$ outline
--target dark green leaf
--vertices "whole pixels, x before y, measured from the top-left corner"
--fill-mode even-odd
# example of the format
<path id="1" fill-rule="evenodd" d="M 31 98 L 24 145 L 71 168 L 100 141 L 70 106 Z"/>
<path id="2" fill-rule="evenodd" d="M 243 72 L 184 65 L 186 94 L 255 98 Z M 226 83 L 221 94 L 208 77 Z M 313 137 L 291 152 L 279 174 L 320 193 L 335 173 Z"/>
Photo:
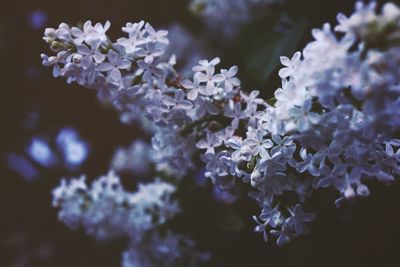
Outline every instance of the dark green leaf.
<path id="1" fill-rule="evenodd" d="M 274 28 L 276 21 L 266 21 L 258 22 L 249 26 L 242 36 L 243 50 L 244 54 L 243 54 L 246 71 L 259 83 L 265 83 L 272 73 L 280 64 L 280 56 L 286 56 L 291 57 L 295 51 L 306 29 L 306 23 L 305 19 L 300 19 L 294 22 L 293 22 L 287 30 L 282 32 L 277 32 Z M 267 25 L 260 25 L 260 23 L 264 23 Z"/>

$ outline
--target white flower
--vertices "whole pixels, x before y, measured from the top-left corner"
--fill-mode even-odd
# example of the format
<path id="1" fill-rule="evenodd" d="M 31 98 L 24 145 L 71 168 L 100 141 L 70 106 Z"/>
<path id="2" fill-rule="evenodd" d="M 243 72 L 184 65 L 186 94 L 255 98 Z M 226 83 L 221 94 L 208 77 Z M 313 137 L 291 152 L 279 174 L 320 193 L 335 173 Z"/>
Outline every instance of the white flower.
<path id="1" fill-rule="evenodd" d="M 92 42 L 97 40 L 103 43 L 107 41 L 106 31 L 110 28 L 111 23 L 108 20 L 103 27 L 103 24 L 97 23 L 93 26 L 91 21 L 85 21 L 82 31 L 80 28 L 75 27 L 71 28 L 71 32 L 74 37 L 75 37 L 74 42 L 75 45 L 79 45 L 83 43 L 84 42 L 88 44 L 91 44 Z"/>
<path id="2" fill-rule="evenodd" d="M 144 25 L 144 21 L 140 21 L 139 23 L 127 23 L 125 27 L 122 27 L 122 30 L 127 33 L 128 33 L 129 37 L 130 38 L 118 38 L 117 43 L 124 47 L 127 54 L 134 54 L 140 46 L 146 43 L 144 37 L 144 33 L 142 29 Z"/>
<path id="3" fill-rule="evenodd" d="M 147 34 L 148 32 L 148 38 L 147 36 L 148 41 L 155 43 L 159 43 L 161 44 L 168 45 L 169 41 L 166 37 L 168 33 L 168 31 L 163 30 L 155 31 L 153 27 L 148 23 L 146 23 L 145 27 Z"/>
<path id="4" fill-rule="evenodd" d="M 195 75 L 195 79 L 196 79 L 201 83 L 206 83 L 205 90 L 201 90 L 200 92 L 205 95 L 209 96 L 210 95 L 214 95 L 219 92 L 220 89 L 217 84 L 223 81 L 224 81 L 224 76 L 220 74 L 214 74 L 215 70 L 214 66 L 210 65 L 206 69 L 205 73 L 201 72 L 197 72 Z"/>
<path id="5" fill-rule="evenodd" d="M 220 63 L 220 59 L 217 57 L 210 61 L 206 60 L 201 60 L 197 63 L 199 63 L 199 65 L 193 67 L 193 71 L 196 72 L 205 72 L 210 67 L 214 67 L 218 64 Z"/>
<path id="6" fill-rule="evenodd" d="M 279 76 L 283 79 L 284 79 L 291 76 L 295 72 L 296 68 L 299 64 L 301 61 L 301 52 L 296 52 L 291 59 L 290 59 L 286 57 L 280 57 L 280 60 L 281 62 L 285 67 L 279 70 Z"/>
<path id="7" fill-rule="evenodd" d="M 201 140 L 196 144 L 197 148 L 202 149 L 206 149 L 205 155 L 206 154 L 215 154 L 215 147 L 218 147 L 222 145 L 222 140 L 218 138 L 218 136 L 211 132 L 208 132 L 207 135 L 206 139 L 203 139 Z"/>
<path id="8" fill-rule="evenodd" d="M 250 151 L 252 156 L 263 155 L 267 154 L 269 149 L 273 147 L 273 144 L 271 140 L 263 137 L 267 134 L 266 133 L 262 128 L 254 129 L 250 128 L 247 133 L 247 137 L 244 141 L 242 149 Z M 247 146 L 250 149 L 246 149 Z"/>
<path id="9" fill-rule="evenodd" d="M 233 66 L 228 70 L 223 69 L 222 68 L 221 73 L 224 77 L 225 91 L 227 92 L 231 92 L 234 87 L 240 86 L 240 80 L 234 76 L 236 75 L 238 71 L 238 67 L 237 66 Z"/>
<path id="10" fill-rule="evenodd" d="M 120 70 L 126 70 L 130 68 L 131 64 L 129 60 L 122 58 L 121 57 L 116 51 L 112 50 L 111 49 L 107 55 L 108 62 L 104 62 L 102 63 L 98 66 L 98 70 L 103 72 L 107 72 L 112 81 L 116 82 L 118 85 L 121 81 L 122 76 Z"/>

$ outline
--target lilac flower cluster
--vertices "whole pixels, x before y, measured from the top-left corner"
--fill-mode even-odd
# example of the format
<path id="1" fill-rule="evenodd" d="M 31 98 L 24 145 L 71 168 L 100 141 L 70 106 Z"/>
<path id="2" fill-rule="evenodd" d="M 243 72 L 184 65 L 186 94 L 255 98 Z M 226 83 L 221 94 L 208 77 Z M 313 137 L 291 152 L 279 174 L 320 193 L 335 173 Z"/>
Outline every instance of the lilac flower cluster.
<path id="1" fill-rule="evenodd" d="M 60 208 L 59 219 L 73 229 L 83 226 L 88 234 L 100 240 L 106 240 L 117 237 L 129 237 L 129 245 L 127 251 L 123 253 L 122 266 L 126 267 L 133 266 L 154 266 L 156 260 L 158 266 L 172 266 L 181 261 L 190 261 L 194 266 L 206 259 L 207 254 L 200 253 L 195 250 L 193 241 L 186 237 L 170 233 L 166 236 L 161 236 L 158 232 L 158 227 L 164 224 L 171 218 L 175 216 L 180 210 L 177 202 L 172 199 L 172 195 L 176 190 L 175 186 L 157 179 L 153 183 L 139 184 L 137 192 L 125 191 L 118 176 L 111 172 L 95 180 L 89 187 L 86 183 L 84 175 L 78 179 L 62 180 L 61 185 L 53 190 L 53 206 Z"/>
<path id="2" fill-rule="evenodd" d="M 162 224 L 179 212 L 179 208 L 177 202 L 172 200 L 171 196 L 176 190 L 173 185 L 157 180 L 151 183 L 145 184 L 139 184 L 138 191 L 133 193 L 125 191 L 118 176 L 112 172 L 95 180 L 89 187 L 85 181 L 84 175 L 78 179 L 62 180 L 60 186 L 53 190 L 53 206 L 60 208 L 59 215 L 59 219 L 71 228 L 75 229 L 79 227 L 84 227 L 87 233 L 101 240 L 107 239 L 120 236 L 128 236 L 133 240 L 141 240 L 144 234 Z"/>
<path id="3" fill-rule="evenodd" d="M 188 79 L 182 77 L 174 70 L 175 59 L 164 61 L 159 58 L 168 42 L 165 31 L 156 31 L 147 23 L 129 23 L 122 29 L 129 34 L 129 38 L 122 38 L 113 43 L 106 38 L 104 34 L 109 25 L 85 23 L 83 31 L 61 23 L 59 29 L 47 29 L 44 36 L 57 56 L 42 56 L 44 64 L 54 66 L 54 73 L 84 86 L 98 90 L 103 100 L 109 101 L 124 114 L 131 118 L 142 112 L 154 126 L 152 142 L 156 162 L 169 168 L 175 176 L 186 176 L 195 166 L 195 157 L 199 155 L 206 165 L 206 175 L 218 186 L 227 189 L 239 184 L 251 184 L 250 196 L 256 200 L 262 212 L 254 218 L 257 224 L 255 231 L 263 233 L 265 241 L 269 235 L 276 236 L 278 245 L 283 245 L 294 237 L 308 233 L 307 223 L 314 219 L 314 215 L 303 211 L 302 203 L 317 189 L 328 187 L 339 191 L 338 205 L 345 200 L 369 195 L 367 181 L 373 179 L 389 183 L 399 175 L 400 141 L 396 138 L 399 128 L 400 73 L 397 67 L 400 60 L 400 11 L 394 4 L 386 4 L 381 15 L 376 13 L 374 4 L 365 5 L 357 2 L 356 11 L 349 19 L 339 14 L 339 24 L 335 29 L 343 34 L 341 38 L 332 31 L 329 24 L 312 32 L 315 39 L 306 46 L 302 53 L 298 52 L 290 59 L 286 57 L 280 58 L 284 67 L 279 72 L 282 84 L 271 101 L 260 99 L 258 91 L 244 92 L 236 75 L 238 70 L 236 66 L 218 71 L 219 58 L 199 61 Z M 91 56 L 83 50 L 90 50 Z M 293 192 L 298 198 L 293 200 Z"/>
<path id="4" fill-rule="evenodd" d="M 74 81 L 86 87 L 98 89 L 101 99 L 113 103 L 116 108 L 120 110 L 125 118 L 132 118 L 144 113 L 148 119 L 156 125 L 153 138 L 153 146 L 160 163 L 167 162 L 171 169 L 178 171 L 177 175 L 184 175 L 188 169 L 193 167 L 191 160 L 197 137 L 202 134 L 197 132 L 203 121 L 209 123 L 210 119 L 221 113 L 233 119 L 233 128 L 237 128 L 239 119 L 257 111 L 254 105 L 241 114 L 240 103 L 233 104 L 233 99 L 238 95 L 240 82 L 235 76 L 237 72 L 237 67 L 233 67 L 228 70 L 223 69 L 218 73 L 215 66 L 221 61 L 217 58 L 210 61 L 200 60 L 198 65 L 193 68 L 194 73 L 192 80 L 182 80 L 173 67 L 174 60 L 161 61 L 160 57 L 163 53 L 163 47 L 169 42 L 166 38 L 167 31 L 155 31 L 150 25 L 143 22 L 133 24 L 129 23 L 122 30 L 129 33 L 130 38 L 119 38 L 116 43 L 111 43 L 104 34 L 110 25 L 101 26 L 99 23 L 92 27 L 90 22 L 86 22 L 82 30 L 62 24 L 58 29 L 47 29 L 44 38 L 50 45 L 56 56 L 50 56 L 42 55 L 44 65 L 54 67 L 53 75 L 66 77 L 68 82 Z M 124 70 L 118 67 L 109 69 L 117 58 Z M 88 55 L 85 50 L 91 50 L 93 56 Z M 88 40 L 83 40 L 83 35 Z"/>
<path id="5" fill-rule="evenodd" d="M 400 172 L 400 140 L 396 139 L 400 124 L 398 112 L 400 96 L 400 73 L 396 67 L 400 61 L 400 48 L 398 44 L 400 29 L 400 9 L 391 3 L 384 5 L 382 15 L 375 12 L 375 3 L 365 5 L 358 1 L 355 13 L 348 18 L 341 14 L 338 15 L 339 25 L 334 28 L 344 36 L 338 38 L 328 23 L 321 29 L 313 30 L 314 41 L 307 45 L 302 53 L 298 52 L 290 59 L 285 57 L 280 58 L 285 67 L 280 70 L 279 74 L 282 79 L 282 87 L 275 92 L 275 105 L 267 109 L 261 117 L 257 134 L 260 145 L 265 139 L 266 129 L 272 139 L 267 148 L 270 153 L 265 156 L 260 152 L 250 178 L 252 183 L 259 183 L 264 180 L 263 190 L 272 190 L 274 193 L 263 193 L 260 199 L 266 204 L 259 217 L 260 221 L 257 230 L 264 231 L 265 224 L 274 227 L 278 224 L 282 224 L 277 244 L 286 242 L 293 233 L 298 234 L 307 232 L 301 223 L 310 221 L 311 217 L 303 213 L 299 205 L 290 211 L 290 217 L 283 220 L 276 215 L 279 209 L 273 209 L 273 196 L 282 194 L 286 185 L 298 194 L 300 202 L 304 201 L 308 191 L 329 187 L 337 190 L 340 194 L 335 204 L 340 205 L 342 201 L 370 195 L 366 182 L 373 179 L 388 183 L 393 182 Z M 240 147 L 241 154 L 247 155 L 249 139 L 254 145 L 254 137 L 248 135 Z M 285 136 L 286 141 L 275 140 L 277 135 Z M 277 148 L 282 144 L 286 147 L 285 151 Z M 253 144 L 253 155 L 259 151 Z"/>

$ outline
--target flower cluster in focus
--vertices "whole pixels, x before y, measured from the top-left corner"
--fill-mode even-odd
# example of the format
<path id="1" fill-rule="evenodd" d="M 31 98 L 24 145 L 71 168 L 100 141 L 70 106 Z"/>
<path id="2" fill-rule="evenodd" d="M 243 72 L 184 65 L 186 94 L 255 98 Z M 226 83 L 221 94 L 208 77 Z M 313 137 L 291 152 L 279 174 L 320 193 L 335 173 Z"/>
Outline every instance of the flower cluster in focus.
<path id="1" fill-rule="evenodd" d="M 128 35 L 112 43 L 105 34 L 110 25 L 85 23 L 82 30 L 62 23 L 58 29 L 47 29 L 44 37 L 55 54 L 51 56 L 42 55 L 44 65 L 53 67 L 54 76 L 62 76 L 69 82 L 76 82 L 85 87 L 97 90 L 102 101 L 112 103 L 121 113 L 126 123 L 146 122 L 152 125 L 152 139 L 153 159 L 159 168 L 168 169 L 171 174 L 177 177 L 189 176 L 193 169 L 199 169 L 197 157 L 205 163 L 205 176 L 210 178 L 216 186 L 229 190 L 237 186 L 249 187 L 249 195 L 260 205 L 260 213 L 253 217 L 257 225 L 254 230 L 263 234 L 265 241 L 271 236 L 276 237 L 278 245 L 282 245 L 296 237 L 309 233 L 307 225 L 316 216 L 303 210 L 303 204 L 314 191 L 324 187 L 338 191 L 337 205 L 347 200 L 369 195 L 368 181 L 373 179 L 388 183 L 393 182 L 400 172 L 400 141 L 397 137 L 400 124 L 398 112 L 400 105 L 400 74 L 398 67 L 400 60 L 400 9 L 391 3 L 384 5 L 381 14 L 377 14 L 375 4 L 365 5 L 359 2 L 353 15 L 348 18 L 343 15 L 338 16 L 339 24 L 333 31 L 328 23 L 312 32 L 314 40 L 291 58 L 280 57 L 284 67 L 278 72 L 283 84 L 269 101 L 259 98 L 259 91 L 245 91 L 237 77 L 238 67 L 219 69 L 220 59 L 200 60 L 189 75 L 182 77 L 174 67 L 177 59 L 174 55 L 167 59 L 162 57 L 168 43 L 167 31 L 157 31 L 144 22 L 128 23 L 121 29 Z M 132 262 L 132 251 L 123 258 Z M 110 203 L 120 198 L 120 191 Z M 167 212 L 170 204 L 162 207 Z M 84 186 L 83 180 L 76 185 Z"/>

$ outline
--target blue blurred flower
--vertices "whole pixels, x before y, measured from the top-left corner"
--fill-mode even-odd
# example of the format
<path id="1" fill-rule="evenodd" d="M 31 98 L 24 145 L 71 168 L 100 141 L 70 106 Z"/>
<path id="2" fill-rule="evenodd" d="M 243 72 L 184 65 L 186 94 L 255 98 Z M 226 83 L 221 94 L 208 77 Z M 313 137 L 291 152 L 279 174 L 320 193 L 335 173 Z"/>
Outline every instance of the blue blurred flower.
<path id="1" fill-rule="evenodd" d="M 31 141 L 26 150 L 33 160 L 43 166 L 49 168 L 54 166 L 57 162 L 57 161 L 56 157 L 54 153 L 51 149 L 48 142 L 42 138 L 38 137 L 34 137 Z"/>
<path id="2" fill-rule="evenodd" d="M 64 164 L 65 164 L 67 168 L 76 168 L 84 162 L 88 156 L 89 152 L 89 144 L 81 139 L 78 134 L 76 130 L 72 128 L 67 127 L 62 129 L 61 129 L 59 133 L 56 138 L 56 143 L 63 156 L 64 160 Z"/>
<path id="3" fill-rule="evenodd" d="M 37 170 L 29 160 L 22 156 L 12 153 L 7 156 L 6 160 L 8 164 L 9 167 L 20 175 L 27 181 L 32 181 L 38 178 L 39 174 L 38 170 Z"/>
<path id="4" fill-rule="evenodd" d="M 42 10 L 36 10 L 29 14 L 28 21 L 30 27 L 36 30 L 41 29 L 44 27 L 48 19 L 48 15 Z"/>

